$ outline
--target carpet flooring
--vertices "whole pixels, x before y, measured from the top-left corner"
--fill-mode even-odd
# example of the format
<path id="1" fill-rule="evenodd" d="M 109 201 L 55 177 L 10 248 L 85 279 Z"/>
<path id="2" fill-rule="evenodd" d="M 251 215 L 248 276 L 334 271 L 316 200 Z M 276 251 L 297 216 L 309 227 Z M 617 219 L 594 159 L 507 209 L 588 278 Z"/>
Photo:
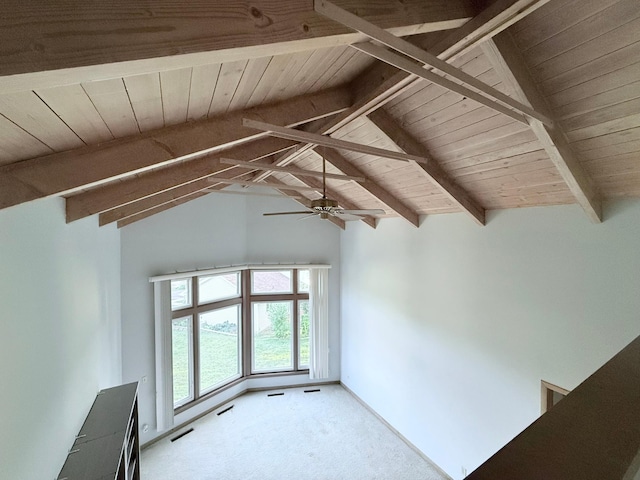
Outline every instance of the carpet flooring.
<path id="1" fill-rule="evenodd" d="M 207 480 L 354 479 L 445 480 L 444 476 L 363 406 L 348 392 L 339 385 L 323 385 L 319 387 L 310 387 L 248 393 L 191 424 L 192 432 L 173 442 L 168 437 L 142 451 L 141 458 L 141 477 L 145 480 L 179 480 L 188 479 Z M 304 393 L 305 389 L 319 388 L 320 392 Z M 220 415 L 216 414 L 231 405 L 232 409 Z M 285 395 L 271 396 L 267 394 L 281 392 Z"/>

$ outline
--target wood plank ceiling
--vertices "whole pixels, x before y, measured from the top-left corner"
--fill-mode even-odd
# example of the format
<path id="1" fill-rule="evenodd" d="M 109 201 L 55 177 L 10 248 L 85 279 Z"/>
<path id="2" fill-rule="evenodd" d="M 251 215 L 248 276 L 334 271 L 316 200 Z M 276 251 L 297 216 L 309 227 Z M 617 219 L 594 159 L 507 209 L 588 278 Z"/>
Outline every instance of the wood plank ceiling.
<path id="1" fill-rule="evenodd" d="M 322 180 L 314 177 L 221 164 L 221 157 L 321 171 L 321 153 L 326 159 L 330 173 L 364 177 L 365 181 L 327 179 L 327 195 L 346 209 L 383 209 L 387 216 L 400 216 L 418 227 L 419 215 L 464 212 L 483 225 L 485 210 L 578 203 L 593 221 L 600 221 L 602 199 L 640 196 L 640 14 L 637 0 L 499 0 L 488 2 L 406 0 L 402 2 L 336 1 L 338 6 L 408 41 L 552 121 L 547 125 L 534 117 L 517 120 L 460 93 L 396 69 L 350 46 L 369 39 L 315 12 L 311 1 L 189 3 L 182 11 L 167 0 L 150 9 L 109 0 L 113 10 L 74 11 L 57 1 L 26 5 L 19 3 L 0 22 L 0 199 L 0 209 L 54 195 L 66 196 L 68 222 L 99 213 L 101 225 L 116 222 L 122 227 L 225 187 L 213 179 L 234 179 L 312 187 L 315 191 L 280 190 L 304 204 L 321 196 Z M 425 163 L 395 160 L 343 149 L 330 149 L 275 137 L 242 125 L 243 117 L 427 159 Z M 121 35 L 100 33 L 125 23 Z M 364 217 L 362 221 L 375 228 L 376 218 Z"/>

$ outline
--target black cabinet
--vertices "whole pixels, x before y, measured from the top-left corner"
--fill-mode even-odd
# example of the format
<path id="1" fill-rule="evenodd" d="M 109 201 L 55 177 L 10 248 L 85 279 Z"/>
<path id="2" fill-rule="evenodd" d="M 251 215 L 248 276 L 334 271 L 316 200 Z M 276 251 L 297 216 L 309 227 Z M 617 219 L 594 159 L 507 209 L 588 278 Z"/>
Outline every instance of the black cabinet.
<path id="1" fill-rule="evenodd" d="M 137 382 L 132 383 L 103 390 L 99 392 L 59 475 L 58 480 L 140 480 L 137 387 Z"/>

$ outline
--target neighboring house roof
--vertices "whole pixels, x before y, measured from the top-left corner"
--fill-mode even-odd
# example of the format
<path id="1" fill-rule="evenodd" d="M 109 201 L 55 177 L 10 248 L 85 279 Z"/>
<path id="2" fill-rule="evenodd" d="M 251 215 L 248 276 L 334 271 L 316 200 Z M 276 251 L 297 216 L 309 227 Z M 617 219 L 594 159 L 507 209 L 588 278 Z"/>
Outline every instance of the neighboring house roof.
<path id="1" fill-rule="evenodd" d="M 292 286 L 291 281 L 291 277 L 281 272 L 275 271 L 262 271 L 258 270 L 252 272 L 253 276 L 253 291 L 257 293 L 260 292 L 286 292 L 291 291 Z"/>

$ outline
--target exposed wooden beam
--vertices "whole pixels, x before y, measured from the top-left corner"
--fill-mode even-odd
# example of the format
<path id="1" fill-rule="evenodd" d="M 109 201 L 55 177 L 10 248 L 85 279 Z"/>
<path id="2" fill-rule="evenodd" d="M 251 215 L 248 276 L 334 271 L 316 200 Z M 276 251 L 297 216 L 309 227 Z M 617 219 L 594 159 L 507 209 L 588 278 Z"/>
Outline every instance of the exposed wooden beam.
<path id="1" fill-rule="evenodd" d="M 346 181 L 351 181 L 362 182 L 366 179 L 362 177 L 358 177 L 339 174 L 325 173 L 318 171 L 307 170 L 290 167 L 280 167 L 270 164 L 262 164 L 255 162 L 249 162 L 223 158 L 220 163 L 225 164 L 251 168 L 257 170 L 280 172 L 304 177 L 308 176 L 317 177 L 321 177 L 325 176 L 327 178 Z"/>
<path id="2" fill-rule="evenodd" d="M 214 187 L 209 187 L 205 189 L 189 193 L 175 198 L 166 202 L 132 214 L 117 221 L 118 228 L 121 228 L 157 214 L 179 205 L 186 203 L 211 193 L 222 193 L 214 191 L 223 186 L 219 185 Z M 345 222 L 339 218 L 331 217 L 328 219 L 341 229 L 345 229 Z M 307 202 L 298 198 L 288 197 L 307 208 L 308 206 Z M 101 215 L 101 226 L 111 222 L 105 216 Z M 278 183 L 277 178 L 271 181 Z M 285 196 L 289 195 L 283 192 Z"/>
<path id="3" fill-rule="evenodd" d="M 458 205 L 480 225 L 485 225 L 485 211 L 465 190 L 455 183 L 430 155 L 427 149 L 407 132 L 383 109 L 379 109 L 369 115 L 369 119 L 395 144 L 405 152 L 424 157 L 430 158 L 430 162 L 426 164 L 413 163 L 421 169 L 432 182 L 452 201 Z"/>
<path id="4" fill-rule="evenodd" d="M 550 1 L 551 0 L 497 0 L 464 25 L 445 36 L 442 40 L 427 48 L 428 52 L 440 59 L 450 63 L 479 45 L 487 39 L 497 34 Z M 369 101 L 369 111 L 382 106 L 414 86 L 419 78 L 386 64 L 377 64 L 352 82 L 352 87 L 357 96 L 353 109 L 359 104 Z M 421 48 L 426 47 L 417 41 L 416 45 Z M 341 114 L 348 115 L 349 109 Z"/>
<path id="5" fill-rule="evenodd" d="M 432 54 L 403 39 L 398 37 L 351 13 L 326 0 L 315 0 L 314 5 L 317 12 L 333 20 L 362 33 L 371 39 L 376 41 L 423 64 L 426 69 L 422 77 L 434 83 L 466 96 L 465 89 L 460 90 L 458 84 L 454 83 L 456 89 L 451 88 L 451 82 L 439 75 L 429 74 L 428 69 L 433 68 L 448 76 L 473 87 L 491 103 L 486 106 L 496 109 L 492 105 L 497 101 L 511 108 L 516 112 L 539 120 L 552 127 L 552 122 L 546 117 L 540 114 L 529 107 L 519 102 Z M 401 65 L 407 60 L 396 54 L 381 58 L 377 53 L 381 48 L 368 43 L 355 44 L 354 47 L 368 54 L 397 67 L 403 69 Z M 410 73 L 416 72 L 404 69 Z"/>
<path id="6" fill-rule="evenodd" d="M 188 196 L 180 197 L 168 202 L 146 210 L 143 210 L 137 213 L 117 221 L 117 227 L 122 228 L 167 210 L 214 192 L 211 191 L 201 190 Z M 102 222 L 101 218 L 101 226 L 111 222 Z"/>
<path id="7" fill-rule="evenodd" d="M 271 170 L 284 173 L 288 173 L 298 180 L 319 193 L 326 191 L 326 195 L 330 198 L 337 201 L 342 208 L 350 210 L 359 210 L 360 208 L 344 196 L 328 186 L 323 185 L 323 182 L 308 176 L 318 177 L 322 177 L 324 172 L 298 169 L 289 167 L 275 167 L 266 164 L 259 167 L 266 170 Z M 365 182 L 365 177 L 344 175 L 325 173 L 326 178 L 330 178 L 342 180 L 352 180 L 360 182 Z M 221 163 L 227 163 L 242 167 L 246 167 L 252 169 L 258 166 L 255 162 L 246 162 L 226 159 L 222 159 Z M 374 217 L 368 216 L 364 216 L 360 219 L 365 223 L 373 228 L 377 227 L 377 221 Z"/>
<path id="8" fill-rule="evenodd" d="M 468 22 L 434 45 L 431 53 L 435 53 L 440 58 L 446 58 L 449 62 L 466 53 L 519 21 L 543 6 L 552 0 L 497 0 L 492 2 L 481 12 Z"/>
<path id="9" fill-rule="evenodd" d="M 551 128 L 536 120 L 532 120 L 531 127 L 577 201 L 582 207 L 593 222 L 598 223 L 602 221 L 602 207 L 599 193 L 593 181 L 585 170 L 572 150 L 558 122 Z M 503 82 L 524 102 L 531 104 L 535 109 L 552 118 L 552 112 L 544 97 L 538 89 L 525 64 L 524 60 L 508 32 L 505 32 L 485 42 L 482 47 L 484 52 L 500 76 Z"/>
<path id="10" fill-rule="evenodd" d="M 185 183 L 174 188 L 168 188 L 158 193 L 148 195 L 136 201 L 132 201 L 101 213 L 99 217 L 100 226 L 110 223 L 128 218 L 134 216 L 138 218 L 147 218 L 138 216 L 140 213 L 151 210 L 157 212 L 165 210 L 156 208 L 165 205 L 173 205 L 173 202 L 181 198 L 190 197 L 200 192 L 214 188 L 211 180 L 215 178 L 219 180 L 230 179 L 244 179 L 248 172 L 246 168 L 238 167 L 232 167 L 219 170 L 214 177 L 210 176 L 201 177 L 196 180 Z M 238 153 L 242 156 L 242 151 Z"/>
<path id="11" fill-rule="evenodd" d="M 289 185 L 283 182 L 282 185 L 273 183 L 259 182 L 217 178 L 214 176 L 209 178 L 210 184 L 239 185 L 249 187 L 254 186 L 261 187 L 274 188 L 282 190 L 289 190 L 303 192 L 316 192 L 316 189 L 307 186 Z"/>
<path id="12" fill-rule="evenodd" d="M 407 162 L 412 161 L 420 163 L 428 163 L 428 159 L 414 155 L 406 154 L 374 147 L 332 138 L 328 136 L 315 134 L 263 122 L 248 119 L 244 119 L 243 123 L 245 126 L 268 132 L 270 135 L 282 138 L 301 141 L 310 144 L 319 145 L 336 149 L 341 149 Z"/>
<path id="13" fill-rule="evenodd" d="M 158 213 L 166 209 L 161 206 L 175 206 L 175 202 L 185 198 L 194 199 L 199 197 L 201 193 L 224 187 L 227 183 L 255 185 L 255 182 L 235 181 L 226 182 L 224 179 L 240 178 L 248 172 L 237 169 L 227 169 L 214 177 L 204 178 L 162 192 L 101 213 L 99 217 L 99 224 L 103 226 L 110 223 L 134 217 L 138 219 L 146 218 L 150 215 L 140 215 L 147 211 Z M 261 184 L 256 186 L 269 186 L 277 189 L 287 196 L 295 200 L 299 198 L 292 198 L 291 191 L 300 190 L 322 192 L 322 183 L 312 180 L 298 178 L 301 182 L 306 183 L 308 187 L 297 187 L 283 188 L 286 184 L 278 179 L 272 178 L 271 185 Z M 345 209 L 358 209 L 355 205 L 329 189 L 328 191 Z M 365 216 L 362 220 L 375 228 L 375 220 Z M 343 223 L 335 222 L 339 226 L 345 227 Z M 216 179 L 220 184 L 215 185 Z"/>
<path id="14" fill-rule="evenodd" d="M 196 194 L 201 193 L 209 193 L 212 188 L 223 188 L 227 186 L 221 184 L 214 186 L 205 178 L 163 192 L 104 212 L 99 214 L 99 225 L 103 226 L 113 222 L 120 221 L 133 216 L 136 216 L 144 212 L 151 211 L 158 213 L 165 210 L 158 208 L 167 205 L 175 205 L 175 202 L 181 199 L 188 198 L 193 199 L 197 198 Z"/>
<path id="15" fill-rule="evenodd" d="M 420 224 L 419 215 L 399 200 L 391 193 L 376 182 L 367 178 L 365 174 L 337 152 L 330 150 L 325 150 L 324 155 L 326 160 L 347 175 L 351 176 L 365 178 L 364 182 L 358 184 L 376 198 L 409 222 L 417 228 Z M 343 196 L 328 188 L 327 194 L 339 203 L 343 208 L 350 210 L 358 210 L 361 208 L 351 202 Z M 318 192 L 322 192 L 322 182 L 313 179 L 300 177 L 294 175 L 299 180 L 311 187 L 314 187 Z M 366 217 L 362 220 L 375 228 L 376 224 L 375 219 L 370 219 L 370 217 Z M 228 171 L 224 173 L 228 176 Z"/>
<path id="16" fill-rule="evenodd" d="M 428 51 L 439 59 L 451 62 L 464 53 L 477 46 L 486 39 L 508 27 L 523 17 L 548 2 L 550 0 L 497 0 L 464 25 L 450 33 Z M 318 124 L 313 133 L 330 134 L 362 115 L 366 115 L 387 103 L 412 87 L 420 78 L 403 71 L 399 71 L 394 67 L 380 63 L 354 80 L 351 85 L 356 97 L 354 104 L 348 109 L 323 123 Z M 308 144 L 301 144 L 296 150 L 279 158 L 276 163 L 281 166 L 286 165 L 303 153 L 315 147 Z M 267 173 L 256 176 L 256 180 L 262 180 L 270 175 Z"/>
<path id="17" fill-rule="evenodd" d="M 528 124 L 527 118 L 525 116 L 467 88 L 459 84 L 432 72 L 424 68 L 412 61 L 381 47 L 368 42 L 352 45 L 352 47 L 369 55 L 404 71 L 441 86 L 449 90 L 471 99 L 498 112 L 508 116 L 521 123 Z"/>
<path id="18" fill-rule="evenodd" d="M 9 0 L 3 3 L 3 16 L 0 22 L 0 90 L 6 93 L 162 71 L 346 45 L 358 40 L 361 36 L 313 12 L 313 0 L 255 0 L 251 2 L 234 0 L 219 0 L 212 2 L 178 2 L 174 0 L 134 0 L 124 3 L 113 0 L 104 0 L 97 9 L 92 3 L 81 4 L 59 0 L 24 2 L 20 0 Z M 472 2 L 465 0 L 408 0 L 393 3 L 383 0 L 352 0 L 343 4 L 362 12 L 363 17 L 400 36 L 456 28 L 464 24 L 473 15 Z"/>
<path id="19" fill-rule="evenodd" d="M 212 193 L 227 195 L 241 196 L 252 197 L 252 196 L 259 197 L 263 197 L 282 198 L 282 194 L 276 193 L 267 193 L 252 191 L 248 191 L 247 189 L 237 190 L 230 190 L 224 189 L 212 188 Z M 291 194 L 286 197 L 297 200 L 305 200 L 306 198 L 301 195 L 297 196 Z"/>
<path id="20" fill-rule="evenodd" d="M 187 123 L 97 145 L 18 162 L 0 167 L 0 209 L 48 196 L 66 194 L 162 166 L 233 147 L 267 135 L 242 126 L 242 118 L 246 117 L 283 124 L 295 125 L 326 116 L 342 110 L 350 105 L 351 95 L 346 89 L 340 88 L 298 97 L 285 101 L 199 122 Z"/>
<path id="21" fill-rule="evenodd" d="M 220 153 L 182 162 L 152 171 L 129 177 L 125 179 L 67 197 L 66 202 L 66 216 L 67 222 L 74 221 L 146 198 L 185 184 L 209 177 L 214 174 L 232 169 L 232 167 L 220 163 L 220 158 L 226 154 L 238 159 L 249 160 L 259 159 L 290 148 L 295 142 L 277 138 L 269 137 L 235 147 Z"/>
<path id="22" fill-rule="evenodd" d="M 376 182 L 368 178 L 364 173 L 345 158 L 339 153 L 333 150 L 324 150 L 323 155 L 326 160 L 344 173 L 348 175 L 362 176 L 366 178 L 365 182 L 356 184 L 367 190 L 372 195 L 413 225 L 419 228 L 419 215 L 409 207 L 403 203 L 395 196 Z"/>
<path id="23" fill-rule="evenodd" d="M 101 213 L 99 217 L 100 226 L 117 221 L 120 222 L 131 217 L 139 219 L 146 218 L 150 215 L 142 214 L 149 211 L 157 213 L 165 210 L 164 205 L 175 206 L 177 200 L 187 197 L 191 198 L 198 193 L 211 188 L 211 177 L 200 179 L 138 200 Z M 419 227 L 419 218 L 418 214 L 398 200 L 394 195 L 372 180 L 367 179 L 362 183 L 358 183 L 376 198 L 414 225 Z M 326 159 L 344 173 L 351 176 L 366 177 L 358 168 L 354 166 L 338 153 L 328 149 L 325 153 Z M 238 176 L 238 170 L 228 169 L 216 174 L 215 178 L 234 178 Z M 309 179 L 298 178 L 300 180 L 319 192 L 322 190 L 322 184 Z M 337 201 L 344 207 L 348 209 L 358 209 L 355 205 L 351 205 L 335 196 Z M 123 225 L 133 223 L 130 221 L 126 221 Z"/>

